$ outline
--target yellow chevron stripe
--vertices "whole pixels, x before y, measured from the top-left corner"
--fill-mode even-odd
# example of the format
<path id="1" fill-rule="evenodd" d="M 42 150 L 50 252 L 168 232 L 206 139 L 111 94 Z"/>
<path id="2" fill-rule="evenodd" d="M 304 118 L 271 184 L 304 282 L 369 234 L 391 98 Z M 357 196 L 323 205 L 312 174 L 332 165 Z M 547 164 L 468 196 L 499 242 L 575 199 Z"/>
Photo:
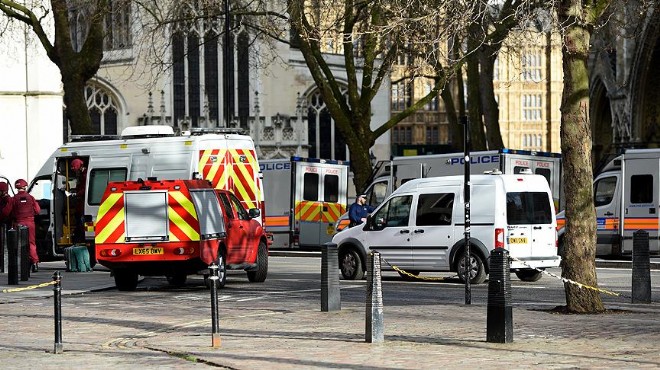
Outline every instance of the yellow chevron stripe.
<path id="1" fill-rule="evenodd" d="M 240 199 L 246 203 L 247 208 L 255 208 L 255 207 L 252 203 L 249 195 L 245 189 L 244 184 L 241 179 L 241 178 L 236 175 L 237 174 L 232 174 L 232 178 L 234 181 L 234 186 L 236 190 L 240 195 L 236 194 L 239 198 Z"/>
<path id="2" fill-rule="evenodd" d="M 101 219 L 115 204 L 118 200 L 122 197 L 123 193 L 112 193 L 106 199 L 99 207 L 98 215 L 97 216 L 97 220 Z"/>
<path id="3" fill-rule="evenodd" d="M 177 213 L 170 207 L 168 207 L 169 220 L 175 224 L 188 236 L 191 241 L 199 241 L 200 237 L 199 233 L 192 227 Z M 175 235 L 170 232 L 169 234 L 170 240 L 178 241 Z M 197 219 L 197 216 L 194 212 L 193 214 Z"/>
<path id="4" fill-rule="evenodd" d="M 202 174 L 205 167 L 208 161 L 210 156 L 211 150 L 204 150 L 202 155 L 198 163 L 198 173 L 201 174 Z"/>
<path id="5" fill-rule="evenodd" d="M 124 220 L 124 216 L 125 214 L 123 206 L 122 208 L 103 229 L 100 233 L 95 236 L 95 243 L 100 244 L 104 243 L 109 237 L 121 224 Z M 123 243 L 125 240 L 125 231 L 120 238 L 115 242 L 119 243 Z"/>
<path id="6" fill-rule="evenodd" d="M 178 203 L 191 215 L 198 221 L 198 217 L 192 201 L 189 199 L 179 191 L 170 191 L 169 194 L 174 200 Z"/>

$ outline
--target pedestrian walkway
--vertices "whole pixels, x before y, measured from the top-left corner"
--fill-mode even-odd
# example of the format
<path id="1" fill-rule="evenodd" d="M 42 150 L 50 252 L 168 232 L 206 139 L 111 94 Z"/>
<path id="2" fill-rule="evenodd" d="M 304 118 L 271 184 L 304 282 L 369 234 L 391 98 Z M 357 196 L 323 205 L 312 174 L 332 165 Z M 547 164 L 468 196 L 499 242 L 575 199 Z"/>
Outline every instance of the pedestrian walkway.
<path id="1" fill-rule="evenodd" d="M 385 343 L 375 344 L 365 343 L 365 305 L 358 302 L 343 302 L 341 311 L 320 312 L 320 299 L 290 299 L 282 295 L 270 300 L 221 302 L 219 313 L 221 348 L 211 348 L 211 323 L 209 302 L 205 300 L 180 301 L 180 305 L 164 301 L 162 292 L 142 292 L 140 301 L 131 301 L 141 292 L 124 292 L 111 299 L 106 293 L 80 294 L 63 297 L 63 354 L 53 354 L 53 323 L 52 292 L 50 288 L 19 292 L 13 301 L 10 294 L 0 294 L 0 362 L 5 369 L 21 369 L 27 366 L 43 369 L 70 369 L 140 368 L 179 369 L 214 367 L 237 369 L 459 369 L 471 368 L 524 369 L 532 367 L 547 369 L 582 368 L 660 368 L 660 304 L 622 304 L 608 308 L 622 310 L 602 315 L 560 315 L 540 309 L 548 307 L 513 306 L 514 342 L 505 344 L 486 342 L 486 321 L 487 307 L 483 304 L 439 304 L 384 306 L 383 316 Z M 66 273 L 62 262 L 43 263 L 39 272 L 21 286 L 50 281 L 55 271 L 63 271 L 63 294 L 112 288 L 114 282 L 108 271 L 101 268 L 85 273 Z M 0 274 L 0 288 L 6 289 L 6 274 Z M 120 298 L 132 303 L 128 305 L 117 302 Z M 180 299 L 191 295 L 182 291 Z"/>
<path id="2" fill-rule="evenodd" d="M 110 276 L 109 270 L 97 265 L 92 272 L 66 272 L 66 267 L 64 261 L 40 262 L 38 272 L 31 272 L 30 277 L 28 281 L 20 281 L 20 273 L 19 275 L 19 285 L 8 285 L 7 273 L 0 274 L 0 292 L 0 304 L 15 301 L 18 299 L 40 297 L 53 296 L 53 285 L 34 289 L 24 290 L 25 288 L 53 281 L 53 276 L 56 271 L 60 272 L 62 276 L 62 294 L 77 294 L 85 292 L 114 288 L 114 278 Z M 10 292 L 4 293 L 5 290 L 20 290 L 15 292 Z"/>

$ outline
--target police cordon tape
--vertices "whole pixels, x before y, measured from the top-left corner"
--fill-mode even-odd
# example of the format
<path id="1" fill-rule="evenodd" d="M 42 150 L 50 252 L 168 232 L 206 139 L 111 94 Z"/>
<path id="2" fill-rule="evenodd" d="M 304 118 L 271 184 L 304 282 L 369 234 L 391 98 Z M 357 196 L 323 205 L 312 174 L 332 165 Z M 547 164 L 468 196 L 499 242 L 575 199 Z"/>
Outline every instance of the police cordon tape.
<path id="1" fill-rule="evenodd" d="M 627 297 L 623 295 L 623 294 L 591 286 L 568 279 L 557 275 L 547 271 L 545 269 L 541 269 L 533 267 L 526 263 L 526 262 L 511 256 L 508 256 L 510 260 L 522 263 L 524 265 L 529 268 L 550 276 L 560 280 L 565 283 L 567 283 L 578 286 L 579 288 L 592 290 L 609 295 L 620 297 Z"/>
<path id="2" fill-rule="evenodd" d="M 446 280 L 453 279 L 458 277 L 458 275 L 447 277 L 430 277 L 420 276 L 409 272 L 402 269 L 397 266 L 391 264 L 385 259 L 381 256 L 381 260 L 388 264 L 391 268 L 398 272 L 400 275 L 404 275 L 411 278 L 420 280 L 431 281 L 441 281 Z"/>
<path id="3" fill-rule="evenodd" d="M 24 291 L 29 290 L 46 287 L 49 286 L 57 284 L 57 281 L 52 281 L 48 282 L 35 285 L 18 288 L 4 289 L 0 292 L 2 293 L 11 293 Z"/>
<path id="4" fill-rule="evenodd" d="M 591 286 L 568 279 L 557 275 L 542 269 L 535 268 L 523 261 L 514 257 L 509 256 L 510 260 L 519 262 L 529 268 L 537 271 L 560 280 L 565 283 L 573 284 L 580 288 L 593 290 L 605 294 L 613 296 L 630 298 L 630 297 L 621 293 L 611 291 Z M 383 261 L 400 274 L 414 279 L 430 281 L 440 281 L 458 278 L 458 275 L 447 277 L 426 277 L 417 275 L 404 270 L 390 263 L 385 259 L 381 257 Z"/>

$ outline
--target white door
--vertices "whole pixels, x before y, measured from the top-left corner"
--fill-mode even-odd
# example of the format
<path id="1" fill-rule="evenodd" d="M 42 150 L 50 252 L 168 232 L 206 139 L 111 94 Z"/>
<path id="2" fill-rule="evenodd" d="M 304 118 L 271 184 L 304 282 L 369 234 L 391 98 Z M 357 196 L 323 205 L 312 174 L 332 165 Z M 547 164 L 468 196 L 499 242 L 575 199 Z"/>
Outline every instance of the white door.
<path id="1" fill-rule="evenodd" d="M 619 203 L 621 187 L 619 181 L 620 177 L 619 173 L 606 173 L 596 178 L 594 185 L 594 200 L 597 222 L 597 255 L 603 255 L 620 254 L 619 225 L 619 214 L 620 210 Z"/>
<path id="2" fill-rule="evenodd" d="M 454 227 L 452 223 L 454 200 L 458 199 L 459 187 L 445 187 L 441 191 L 419 194 L 415 207 L 415 217 L 412 221 L 412 252 L 414 263 L 414 271 L 444 271 L 449 269 L 449 250 L 454 243 Z"/>
<path id="3" fill-rule="evenodd" d="M 370 231 L 367 231 L 366 241 L 366 245 L 370 250 L 374 250 L 380 252 L 382 257 L 385 261 L 383 265 L 389 264 L 408 270 L 413 268 L 413 261 L 411 249 L 411 228 L 409 225 L 413 195 L 402 195 L 391 198 L 373 213 L 370 226 Z"/>
<path id="4" fill-rule="evenodd" d="M 649 234 L 649 248 L 652 253 L 658 253 L 658 201 L 658 186 L 659 162 L 657 158 L 636 158 L 630 160 L 626 159 L 624 181 L 624 203 L 623 230 L 623 253 L 632 253 L 633 245 L 633 233 L 639 230 L 646 230 Z"/>

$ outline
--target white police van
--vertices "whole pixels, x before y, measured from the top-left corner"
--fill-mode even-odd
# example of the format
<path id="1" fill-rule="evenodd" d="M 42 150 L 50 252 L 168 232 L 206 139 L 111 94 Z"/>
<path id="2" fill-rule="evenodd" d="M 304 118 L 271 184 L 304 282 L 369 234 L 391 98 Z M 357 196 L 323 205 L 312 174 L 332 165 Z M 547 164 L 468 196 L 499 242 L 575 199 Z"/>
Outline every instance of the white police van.
<path id="1" fill-rule="evenodd" d="M 340 269 L 343 277 L 350 280 L 363 278 L 366 267 L 366 255 L 375 249 L 386 262 L 382 264 L 382 269 L 390 269 L 392 265 L 416 275 L 428 271 L 455 271 L 463 280 L 465 273 L 463 253 L 464 247 L 464 216 L 463 175 L 410 180 L 402 185 L 375 209 L 365 223 L 342 231 L 335 235 L 332 241 L 338 245 Z M 557 240 L 555 212 L 552 195 L 546 179 L 542 176 L 529 174 L 503 175 L 499 173 L 471 176 L 471 239 L 470 278 L 473 283 L 484 282 L 489 269 L 488 258 L 493 248 L 506 248 L 514 259 L 511 263 L 511 268 L 522 281 L 537 281 L 543 273 L 529 267 L 542 269 L 559 266 L 561 258 L 557 254 Z"/>

